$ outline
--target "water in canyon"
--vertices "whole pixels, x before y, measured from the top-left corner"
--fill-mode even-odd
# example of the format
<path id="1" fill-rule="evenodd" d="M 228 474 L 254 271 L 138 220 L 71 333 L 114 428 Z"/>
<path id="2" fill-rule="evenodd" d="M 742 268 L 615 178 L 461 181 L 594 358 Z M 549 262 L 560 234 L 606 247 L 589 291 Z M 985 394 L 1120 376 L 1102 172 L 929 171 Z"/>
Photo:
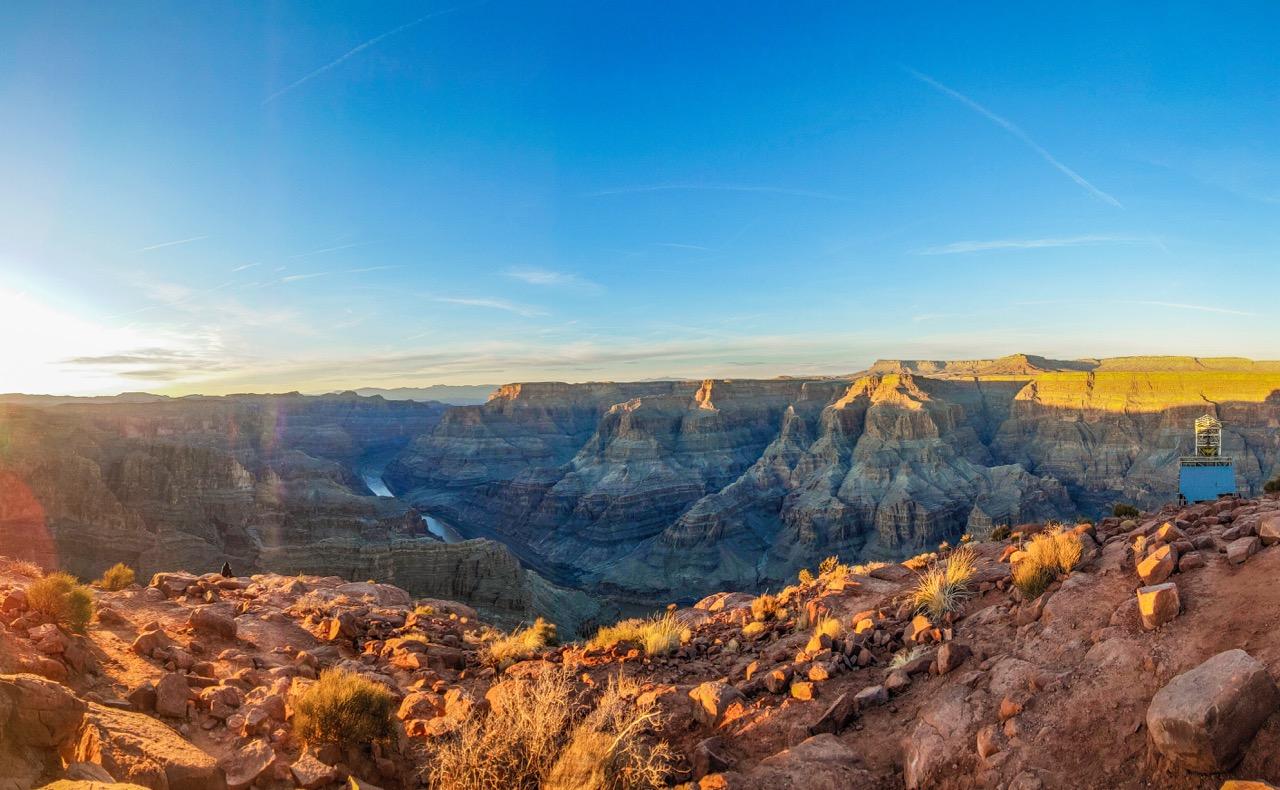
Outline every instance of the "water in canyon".
<path id="1" fill-rule="evenodd" d="M 429 532 L 447 543 L 457 543 L 466 539 L 451 526 L 429 515 L 423 515 L 423 520 Z M 382 478 L 380 469 L 365 468 L 361 472 L 361 476 L 368 489 L 375 495 L 381 497 L 394 497 L 393 493 L 389 490 Z"/>

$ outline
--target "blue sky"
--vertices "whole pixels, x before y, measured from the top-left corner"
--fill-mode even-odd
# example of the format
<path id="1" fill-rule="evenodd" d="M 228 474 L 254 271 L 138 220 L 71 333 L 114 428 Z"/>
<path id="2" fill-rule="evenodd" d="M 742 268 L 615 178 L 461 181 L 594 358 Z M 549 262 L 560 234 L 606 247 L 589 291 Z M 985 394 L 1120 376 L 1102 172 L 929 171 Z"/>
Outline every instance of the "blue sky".
<path id="1" fill-rule="evenodd" d="M 1007 5 L 978 13 L 954 3 L 885 10 L 839 4 L 490 3 L 468 4 L 12 3 L 0 10 L 0 324 L 11 360 L 0 372 L 0 391 L 115 392 L 315 391 L 364 385 L 849 373 L 881 357 L 974 358 L 1022 351 L 1065 357 L 1160 353 L 1280 358 L 1280 319 L 1273 307 L 1280 225 L 1280 11 L 1275 4 Z"/>

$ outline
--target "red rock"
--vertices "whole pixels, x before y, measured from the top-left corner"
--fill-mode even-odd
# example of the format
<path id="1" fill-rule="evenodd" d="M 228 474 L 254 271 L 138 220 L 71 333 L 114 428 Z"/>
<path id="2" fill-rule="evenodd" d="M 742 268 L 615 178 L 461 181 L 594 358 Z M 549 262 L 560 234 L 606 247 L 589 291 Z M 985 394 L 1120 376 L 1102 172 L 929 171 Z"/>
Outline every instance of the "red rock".
<path id="1" fill-rule="evenodd" d="M 791 677 L 792 679 L 793 671 L 790 667 L 783 667 L 778 669 L 773 670 L 764 676 L 764 683 L 766 688 L 770 693 L 777 694 L 781 694 L 789 688 Z"/>
<path id="2" fill-rule="evenodd" d="M 936 661 L 937 670 L 939 675 L 944 675 L 959 667 L 972 652 L 968 646 L 962 643 L 954 642 L 946 642 L 939 648 Z"/>
<path id="3" fill-rule="evenodd" d="M 855 695 L 855 701 L 859 709 L 867 708 L 876 705 L 881 705 L 887 703 L 889 698 L 888 692 L 883 685 L 877 685 L 864 688 Z"/>
<path id="4" fill-rule="evenodd" d="M 238 628 L 235 620 L 215 606 L 205 606 L 193 609 L 189 617 L 189 623 L 197 632 L 231 640 L 236 638 Z"/>
<path id="5" fill-rule="evenodd" d="M 1280 514 L 1273 514 L 1264 517 L 1258 522 L 1257 533 L 1263 545 L 1268 546 L 1272 545 L 1280 541 Z"/>
<path id="6" fill-rule="evenodd" d="M 910 675 L 901 669 L 897 669 L 890 672 L 887 677 L 884 685 L 889 692 L 896 693 L 901 691 L 910 686 L 911 682 Z"/>
<path id="7" fill-rule="evenodd" d="M 806 681 L 795 681 L 790 687 L 790 695 L 797 700 L 808 701 L 815 699 L 818 693 L 817 687 L 814 683 Z"/>
<path id="8" fill-rule="evenodd" d="M 297 785 L 305 790 L 314 790 L 337 780 L 338 774 L 336 769 L 322 762 L 309 752 L 304 752 L 297 761 L 289 767 Z"/>
<path id="9" fill-rule="evenodd" d="M 1140 617 L 1144 628 L 1152 630 L 1177 617 L 1181 607 L 1177 585 L 1171 582 L 1143 587 L 1136 591 Z"/>
<path id="10" fill-rule="evenodd" d="M 1199 552 L 1191 551 L 1179 557 L 1178 570 L 1183 573 L 1199 568 L 1204 567 L 1206 563 L 1202 555 Z"/>
<path id="11" fill-rule="evenodd" d="M 695 704 L 700 719 L 706 724 L 713 726 L 718 725 L 731 702 L 742 700 L 743 696 L 737 688 L 721 681 L 707 681 L 690 690 L 688 696 Z"/>
<path id="12" fill-rule="evenodd" d="M 184 676 L 175 672 L 170 672 L 162 676 L 156 687 L 155 711 L 160 715 L 176 718 L 185 718 L 187 714 L 187 703 L 191 696 L 191 690 Z"/>
<path id="13" fill-rule="evenodd" d="M 839 695 L 826 709 L 815 724 L 810 727 L 811 734 L 829 733 L 837 734 L 844 729 L 857 713 L 858 705 L 853 695 L 846 692 Z"/>
<path id="14" fill-rule="evenodd" d="M 277 757 L 274 750 L 265 740 L 255 739 L 226 756 L 219 764 L 226 773 L 226 782 L 228 790 L 244 790 L 254 783 L 271 765 Z"/>
<path id="15" fill-rule="evenodd" d="M 1228 561 L 1233 564 L 1242 564 L 1251 556 L 1259 550 L 1260 546 L 1259 538 L 1250 536 L 1238 538 L 1227 545 L 1226 549 L 1226 553 Z"/>
<path id="16" fill-rule="evenodd" d="M 1176 764 L 1191 771 L 1209 773 L 1226 770 L 1235 765 L 1256 733 L 1280 702 L 1280 695 L 1265 666 L 1240 649 L 1219 653 L 1193 669 L 1175 677 L 1153 697 L 1145 718 L 1152 740 L 1159 751 Z"/>
<path id="17" fill-rule="evenodd" d="M 1147 557 L 1137 564 L 1137 572 L 1145 585 L 1154 585 L 1164 582 L 1175 570 L 1178 559 L 1175 551 L 1171 546 L 1165 545 L 1154 550 Z"/>

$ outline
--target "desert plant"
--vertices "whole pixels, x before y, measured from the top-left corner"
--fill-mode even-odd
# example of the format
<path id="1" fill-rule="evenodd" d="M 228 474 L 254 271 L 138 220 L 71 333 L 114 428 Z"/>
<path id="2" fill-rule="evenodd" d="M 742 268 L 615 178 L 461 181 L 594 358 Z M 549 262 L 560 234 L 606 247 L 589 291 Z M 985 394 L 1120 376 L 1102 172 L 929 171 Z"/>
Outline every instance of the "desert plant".
<path id="1" fill-rule="evenodd" d="M 98 583 L 101 588 L 108 591 L 116 591 L 121 590 L 133 584 L 135 580 L 135 573 L 133 569 L 123 563 L 117 563 L 105 571 Z"/>
<path id="2" fill-rule="evenodd" d="M 856 575 L 868 575 L 873 571 L 881 568 L 888 567 L 889 563 L 882 561 L 872 561 L 865 563 L 856 565 L 851 567 L 851 572 Z"/>
<path id="3" fill-rule="evenodd" d="M 888 667 L 890 671 L 899 669 L 925 654 L 929 649 L 923 645 L 917 645 L 909 648 L 904 648 L 896 652 L 890 662 Z"/>
<path id="4" fill-rule="evenodd" d="M 941 621 L 947 614 L 956 612 L 967 598 L 972 594 L 970 583 L 976 572 L 977 556 L 970 547 L 962 547 L 951 554 L 945 563 L 935 563 L 920 574 L 909 594 L 909 599 L 915 611 L 926 614 L 935 622 Z"/>
<path id="5" fill-rule="evenodd" d="M 751 604 L 751 610 L 753 619 L 760 622 L 766 621 L 775 617 L 780 606 L 780 604 L 777 597 L 768 593 L 764 593 L 753 600 Z"/>
<path id="6" fill-rule="evenodd" d="M 529 627 L 517 629 L 509 634 L 497 636 L 488 642 L 483 649 L 483 658 L 488 664 L 504 667 L 516 662 L 531 658 L 544 648 L 556 642 L 556 626 L 540 617 Z"/>
<path id="7" fill-rule="evenodd" d="M 813 627 L 813 632 L 814 636 L 826 636 L 833 639 L 841 634 L 843 628 L 841 622 L 838 618 L 827 614 L 824 614 L 819 616 Z"/>
<path id="8" fill-rule="evenodd" d="M 811 571 L 806 568 L 802 568 L 798 574 L 798 581 L 803 586 L 811 585 L 814 581 L 814 577 Z"/>
<path id="9" fill-rule="evenodd" d="M 434 790 L 480 790 L 495 787 L 527 789 L 614 788 L 637 790 L 665 786 L 674 758 L 666 743 L 653 737 L 661 723 L 655 701 L 640 701 L 638 684 L 622 678 L 612 679 L 596 704 L 584 715 L 575 703 L 575 687 L 565 671 L 545 671 L 532 678 L 510 682 L 505 693 L 496 697 L 487 716 L 468 718 L 456 736 L 437 747 L 426 773 Z"/>
<path id="10" fill-rule="evenodd" d="M 639 790 L 668 786 L 667 778 L 674 764 L 674 755 L 665 741 L 650 737 L 662 723 L 655 700 L 639 701 L 639 683 L 620 676 L 611 680 L 595 709 L 573 727 L 567 744 L 558 757 L 544 786 L 552 790 Z"/>
<path id="11" fill-rule="evenodd" d="M 1007 525 L 999 525 L 992 530 L 990 536 L 993 541 L 1003 541 L 1009 539 L 1011 535 L 1011 528 Z"/>
<path id="12" fill-rule="evenodd" d="M 1068 573 L 1079 561 L 1083 554 L 1083 543 L 1076 533 L 1056 528 L 1034 536 L 1024 547 L 1025 554 L 1011 569 L 1013 583 L 1028 601 L 1038 597 L 1059 574 Z"/>
<path id="13" fill-rule="evenodd" d="M 920 571 L 928 567 L 938 559 L 937 552 L 926 552 L 914 556 L 902 562 L 902 564 L 909 569 L 916 571 Z"/>
<path id="14" fill-rule="evenodd" d="M 436 610 L 433 606 L 422 604 L 417 604 L 414 609 L 414 614 L 423 617 L 430 617 L 436 615 Z"/>
<path id="15" fill-rule="evenodd" d="M 64 572 L 54 572 L 33 582 L 27 589 L 27 598 L 30 608 L 56 623 L 78 633 L 84 632 L 93 616 L 94 606 L 92 592 L 74 577 Z"/>
<path id="16" fill-rule="evenodd" d="M 386 741 L 393 736 L 392 717 L 396 700 L 384 686 L 344 669 L 334 668 L 323 671 L 318 680 L 299 694 L 294 704 L 294 733 L 304 743 L 312 746 L 330 744 L 343 748 L 357 747 L 377 741 Z"/>
<path id="17" fill-rule="evenodd" d="M 742 630 L 743 636 L 749 639 L 753 639 L 764 633 L 767 627 L 763 622 L 757 621 L 753 621 L 745 624 Z"/>
<path id="18" fill-rule="evenodd" d="M 840 565 L 839 557 L 833 555 L 825 558 L 819 565 L 819 576 L 826 576 L 834 573 Z"/>
<path id="19" fill-rule="evenodd" d="M 1278 477 L 1265 483 L 1263 487 L 1264 492 L 1269 493 L 1273 493 L 1280 492 L 1280 477 Z"/>
<path id="20" fill-rule="evenodd" d="M 608 648 L 622 642 L 633 642 L 639 644 L 648 656 L 657 656 L 666 655 L 677 649 L 685 637 L 686 630 L 669 612 L 662 615 L 646 619 L 635 618 L 621 621 L 611 626 L 602 626 L 588 643 L 589 648 Z"/>
<path id="21" fill-rule="evenodd" d="M 1112 515 L 1116 517 L 1126 519 L 1131 518 L 1135 518 L 1140 515 L 1140 511 L 1135 507 L 1131 505 L 1123 503 L 1116 503 L 1112 510 Z"/>

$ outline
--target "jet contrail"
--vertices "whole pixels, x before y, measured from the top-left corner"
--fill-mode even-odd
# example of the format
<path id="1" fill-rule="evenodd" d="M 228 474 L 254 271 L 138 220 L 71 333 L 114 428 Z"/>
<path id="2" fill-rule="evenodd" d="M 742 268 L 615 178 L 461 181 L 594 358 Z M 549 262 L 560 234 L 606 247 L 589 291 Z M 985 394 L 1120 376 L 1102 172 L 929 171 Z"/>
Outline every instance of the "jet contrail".
<path id="1" fill-rule="evenodd" d="M 1000 126 L 1015 136 L 1058 170 L 1099 199 L 1118 208 L 1123 208 L 1122 204 L 1114 197 L 1096 187 L 1073 170 L 1061 162 L 1049 152 L 1033 140 L 1019 127 L 1003 117 L 996 114 L 967 96 L 924 74 L 906 66 L 902 67 L 914 77 L 944 94 L 956 100 Z"/>

